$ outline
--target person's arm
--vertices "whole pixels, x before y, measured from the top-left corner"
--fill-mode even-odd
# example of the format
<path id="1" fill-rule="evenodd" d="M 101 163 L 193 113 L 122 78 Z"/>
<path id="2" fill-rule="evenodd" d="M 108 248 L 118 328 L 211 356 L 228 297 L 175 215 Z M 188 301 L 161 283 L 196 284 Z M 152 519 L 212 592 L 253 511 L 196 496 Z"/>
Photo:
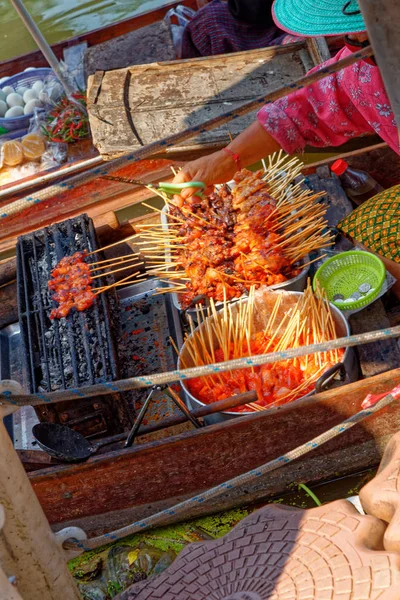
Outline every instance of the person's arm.
<path id="1" fill-rule="evenodd" d="M 187 163 L 174 179 L 174 183 L 179 183 L 191 181 L 201 181 L 205 183 L 209 186 L 220 183 L 224 183 L 230 180 L 238 169 L 238 165 L 230 154 L 221 150 L 188 163 Z M 246 167 L 258 161 L 268 155 L 280 149 L 280 145 L 264 128 L 257 120 L 230 143 L 227 147 L 232 153 L 239 156 L 241 166 Z M 186 190 L 181 194 L 185 197 L 192 195 L 193 190 Z"/>
<path id="2" fill-rule="evenodd" d="M 289 154 L 303 151 L 306 145 L 318 147 L 338 146 L 355 137 L 374 131 L 355 105 L 342 84 L 343 79 L 347 79 L 348 87 L 352 87 L 353 79 L 357 82 L 357 75 L 354 65 L 336 74 L 330 75 L 324 79 L 304 89 L 297 91 L 282 99 L 266 105 L 259 111 L 257 121 L 236 138 L 227 148 L 240 156 L 241 167 L 245 167 L 271 154 L 281 148 Z M 229 181 L 237 170 L 237 166 L 231 156 L 220 151 L 187 164 L 174 181 L 179 182 L 194 181 L 204 181 L 208 186 Z M 316 68 L 336 62 L 342 58 L 342 50 L 337 56 Z M 192 196 L 193 190 L 187 190 L 185 196 Z M 375 67 L 363 66 L 364 70 Z"/>

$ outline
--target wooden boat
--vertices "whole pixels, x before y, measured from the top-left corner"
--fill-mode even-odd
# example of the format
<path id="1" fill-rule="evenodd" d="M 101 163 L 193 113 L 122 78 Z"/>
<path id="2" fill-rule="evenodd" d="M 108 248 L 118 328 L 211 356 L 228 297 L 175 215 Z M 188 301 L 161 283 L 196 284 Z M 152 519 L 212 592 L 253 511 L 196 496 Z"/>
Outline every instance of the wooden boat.
<path id="1" fill-rule="evenodd" d="M 0 254 L 11 251 L 15 246 L 16 236 L 50 223 L 84 211 L 97 220 L 99 226 L 107 223 L 114 228 L 116 219 L 112 213 L 151 198 L 151 193 L 139 187 L 119 185 L 115 183 L 97 180 L 52 198 L 43 203 L 31 207 L 25 211 L 7 219 L 7 227 L 0 228 Z M 44 173 L 37 174 L 23 180 L 0 187 L 0 207 L 3 208 L 14 201 L 26 196 L 30 191 L 36 191 L 45 185 L 55 183 L 62 178 L 102 163 L 102 159 L 94 148 L 87 141 L 75 145 L 73 151 L 73 162 Z M 155 23 L 164 17 L 167 11 L 180 3 L 195 9 L 204 3 L 199 0 L 185 0 L 181 2 L 172 2 L 159 8 L 88 33 L 64 41 L 54 45 L 53 50 L 58 58 L 63 58 L 64 51 L 83 44 L 93 48 L 118 37 Z M 165 179 L 169 174 L 170 159 L 175 161 L 178 157 L 168 153 L 168 156 L 156 157 L 152 160 L 143 161 L 138 170 L 136 166 L 118 171 L 119 175 L 132 178 L 141 178 L 148 182 L 156 181 L 157 176 Z M 20 72 L 29 66 L 41 67 L 46 65 L 45 60 L 40 52 L 36 51 L 0 63 L 0 76 Z M 326 58 L 319 42 L 310 41 L 307 45 L 310 65 Z M 179 160 L 188 160 L 211 150 L 209 143 L 186 149 L 184 154 L 180 153 Z M 142 173 L 148 173 L 147 179 Z M 220 145 L 225 142 L 221 138 Z M 138 219 L 142 217 L 139 211 Z"/>
<path id="2" fill-rule="evenodd" d="M 77 173 L 103 162 L 94 146 L 86 141 L 82 141 L 70 147 L 68 164 L 57 167 L 45 172 L 36 174 L 18 181 L 6 184 L 0 187 L 0 203 L 4 204 L 3 200 L 10 201 L 23 196 L 28 192 L 53 182 L 57 179 L 68 174 Z M 65 51 L 82 46 L 90 48 L 155 23 L 163 19 L 167 11 L 180 4 L 197 9 L 196 0 L 185 0 L 181 2 L 172 2 L 162 7 L 96 30 L 66 40 L 51 46 L 58 59 L 65 60 Z M 21 72 L 28 67 L 48 67 L 47 63 L 41 52 L 37 50 L 5 61 L 0 61 L 0 77 L 7 76 Z"/>
<path id="3" fill-rule="evenodd" d="M 58 59 L 62 59 L 64 50 L 82 43 L 86 43 L 88 47 L 91 47 L 154 23 L 164 18 L 165 14 L 171 9 L 180 4 L 197 10 L 198 5 L 196 0 L 180 0 L 182 1 L 171 2 L 161 7 L 121 21 L 60 42 L 52 45 L 52 49 Z M 23 71 L 26 67 L 47 67 L 48 65 L 41 52 L 38 50 L 4 61 L 0 62 L 0 77 Z"/>
<path id="4" fill-rule="evenodd" d="M 123 186 L 102 180 L 100 187 L 95 181 L 29 209 L 29 220 L 26 213 L 7 219 L 7 227 L 0 230 L 0 253 L 15 246 L 15 234 L 33 230 L 39 226 L 76 214 L 76 206 L 80 211 L 89 210 L 92 216 L 102 215 L 116 208 L 121 209 L 152 196 L 147 191 L 143 194 L 143 189 Z M 80 142 L 71 147 L 72 162 L 47 172 L 34 175 L 26 179 L 3 186 L 0 190 L 0 206 L 2 207 L 46 185 L 54 183 L 62 178 L 102 163 L 102 159 L 90 143 Z M 54 45 L 53 50 L 58 58 L 63 58 L 64 51 L 85 44 L 90 49 L 147 26 L 158 22 L 170 8 L 180 3 L 174 2 L 152 11 Z M 45 58 L 37 51 L 0 63 L 0 74 L 4 75 L 21 71 L 28 66 L 40 67 L 45 65 Z M 210 148 L 223 145 L 226 139 L 217 137 L 210 146 L 209 138 L 207 143 L 185 148 L 184 153 L 180 152 L 179 159 L 189 159 L 210 151 Z M 150 178 L 160 175 L 160 165 L 164 170 L 161 177 L 167 177 L 171 172 L 165 170 L 171 163 L 166 160 L 162 162 L 158 160 L 146 161 L 139 167 L 140 173 L 148 172 Z M 258 63 L 268 51 L 267 49 L 248 53 L 248 57 L 237 58 L 251 70 L 251 61 Z M 130 169 L 120 170 L 118 174 L 125 177 L 140 178 L 136 166 Z M 277 50 L 278 61 L 287 57 L 283 55 L 292 52 L 289 47 Z M 185 0 L 183 4 L 196 9 L 198 3 L 194 0 Z M 309 63 L 302 65 L 300 72 L 304 73 L 308 66 L 312 66 L 312 59 L 308 57 Z M 278 86 L 279 77 L 275 74 L 271 85 Z M 295 49 L 300 52 L 305 44 L 301 43 Z M 177 159 L 169 153 L 164 159 Z M 185 126 L 178 119 L 175 127 Z M 227 57 L 219 57 L 220 62 L 231 59 Z M 247 121 L 240 122 L 239 127 L 244 128 Z M 250 91 L 246 97 L 254 97 L 254 93 Z M 298 64 L 296 73 L 300 76 Z M 291 76 L 286 73 L 286 79 Z"/>
<path id="5" fill-rule="evenodd" d="M 30 480 L 52 526 L 57 529 L 71 523 L 82 526 L 90 535 L 113 529 L 165 507 L 265 462 L 309 439 L 311 430 L 316 435 L 358 411 L 366 394 L 387 392 L 398 383 L 400 371 L 387 361 L 381 372 L 358 382 L 305 399 L 291 406 L 265 413 L 260 413 L 198 430 L 181 433 L 163 440 L 151 441 L 130 449 L 113 448 L 81 465 L 68 466 L 50 465 L 47 456 L 38 456 L 36 465 L 47 467 L 31 472 Z M 272 495 L 283 492 L 292 481 L 317 482 L 341 474 L 352 473 L 378 464 L 383 449 L 388 439 L 400 427 L 400 410 L 397 404 L 391 407 L 320 449 L 309 454 L 306 459 L 292 464 L 236 495 L 230 494 L 218 500 L 213 506 L 199 507 L 197 514 L 219 510 L 252 501 L 266 500 Z M 9 219 L 7 231 L 0 244 L 0 250 L 10 250 L 15 244 L 15 237 L 27 230 L 85 211 L 97 218 L 97 227 L 118 225 L 113 211 L 148 198 L 149 193 L 137 188 L 122 194 L 111 181 L 105 199 L 97 203 L 85 185 L 72 196 L 45 202 L 41 209 L 31 209 L 29 225 L 22 224 L 20 218 Z M 91 45 L 143 26 L 164 15 L 170 5 L 118 24 L 56 45 L 54 49 L 59 57 L 66 46 L 84 39 Z M 38 52 L 0 64 L 1 75 L 30 66 L 40 66 L 45 63 Z M 168 169 L 169 161 L 147 161 L 143 167 L 154 181 Z M 383 143 L 365 153 L 364 162 L 387 152 Z M 350 162 L 360 160 L 360 153 L 343 154 Z M 0 302 L 3 298 L 12 282 L 0 289 Z M 21 459 L 32 461 L 32 454 L 21 454 Z M 386 176 L 394 181 L 394 169 Z M 374 354 L 381 356 L 380 348 L 375 347 Z M 232 439 L 235 439 L 235 452 L 232 456 Z M 376 319 L 369 328 L 378 328 Z M 194 1 L 186 1 L 185 5 L 194 6 Z M 8 311 L 13 307 L 10 297 Z"/>
<path id="6" fill-rule="evenodd" d="M 92 458 L 80 465 L 51 467 L 29 473 L 30 480 L 51 525 L 56 529 L 72 524 L 81 526 L 90 536 L 109 531 L 161 510 L 246 471 L 261 465 L 309 440 L 311 430 L 316 436 L 358 411 L 367 393 L 380 393 L 391 390 L 399 381 L 400 368 L 365 380 L 323 393 L 277 410 L 273 410 L 182 433 L 159 441 L 144 443 L 128 449 L 116 449 Z M 253 502 L 265 501 L 288 490 L 293 482 L 314 483 L 375 467 L 388 440 L 400 428 L 400 407 L 395 404 L 305 457 L 255 482 L 253 486 L 221 497 L 211 505 L 201 506 L 191 516 L 206 514 Z"/>
<path id="7" fill-rule="evenodd" d="M 361 368 L 364 379 L 265 413 L 259 413 L 197 430 L 190 429 L 155 441 L 150 438 L 132 448 L 123 449 L 119 443 L 109 447 L 85 463 L 77 465 L 53 465 L 47 456 L 41 455 L 29 478 L 51 524 L 56 530 L 73 523 L 82 526 L 90 536 L 114 529 L 166 507 L 263 463 L 307 441 L 311 430 L 315 436 L 359 411 L 361 404 L 367 393 L 380 393 L 391 390 L 399 381 L 400 371 L 397 367 L 399 351 L 395 340 L 362 347 L 360 352 Z M 316 483 L 376 466 L 389 437 L 400 428 L 400 406 L 393 405 L 317 450 L 235 494 L 229 493 L 211 505 L 199 506 L 196 516 L 252 502 L 264 501 L 287 490 L 293 482 Z M 379 300 L 369 312 L 352 321 L 352 329 L 355 333 L 387 327 L 390 322 Z M 385 153 L 384 147 L 348 158 L 360 166 L 367 165 Z M 386 180 L 391 181 L 396 169 L 390 171 L 386 154 Z M 21 453 L 22 460 L 32 465 L 33 455 Z M 232 439 L 236 441 L 232 458 Z"/>

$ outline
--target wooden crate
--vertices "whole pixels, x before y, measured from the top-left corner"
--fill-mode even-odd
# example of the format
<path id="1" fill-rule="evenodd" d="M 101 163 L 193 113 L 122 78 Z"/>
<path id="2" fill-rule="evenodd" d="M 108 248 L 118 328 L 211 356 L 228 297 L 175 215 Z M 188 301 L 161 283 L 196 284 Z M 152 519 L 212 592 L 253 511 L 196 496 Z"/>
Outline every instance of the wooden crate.
<path id="1" fill-rule="evenodd" d="M 312 62 L 304 42 L 284 46 L 261 49 L 219 56 L 135 66 L 106 72 L 98 70 L 88 81 L 88 108 L 94 144 L 104 158 L 112 158 L 180 131 L 194 125 L 202 123 L 274 90 L 303 76 Z M 201 135 L 197 139 L 186 141 L 179 149 L 206 147 L 210 149 L 228 144 L 231 136 L 236 136 L 255 120 L 255 111 Z"/>

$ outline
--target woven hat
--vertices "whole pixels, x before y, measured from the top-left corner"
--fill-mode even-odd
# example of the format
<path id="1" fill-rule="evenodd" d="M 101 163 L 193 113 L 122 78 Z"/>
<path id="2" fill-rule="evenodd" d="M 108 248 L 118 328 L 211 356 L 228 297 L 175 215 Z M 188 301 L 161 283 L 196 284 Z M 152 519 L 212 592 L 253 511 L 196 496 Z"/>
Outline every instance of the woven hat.
<path id="1" fill-rule="evenodd" d="M 364 32 L 366 28 L 357 0 L 275 0 L 273 7 L 273 17 L 278 27 L 292 34 L 311 37 L 337 35 Z"/>

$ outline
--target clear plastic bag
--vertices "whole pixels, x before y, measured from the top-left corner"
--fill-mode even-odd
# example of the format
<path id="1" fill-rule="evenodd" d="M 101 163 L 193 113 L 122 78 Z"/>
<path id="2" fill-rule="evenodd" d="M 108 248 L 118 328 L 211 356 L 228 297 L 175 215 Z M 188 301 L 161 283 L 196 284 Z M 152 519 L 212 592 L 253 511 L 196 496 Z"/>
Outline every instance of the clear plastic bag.
<path id="1" fill-rule="evenodd" d="M 27 134 L 19 138 L 14 138 L 10 139 L 2 136 L 0 140 L 0 185 L 6 185 L 60 165 L 66 161 L 68 157 L 68 145 L 65 143 L 49 143 L 42 132 L 42 127 L 45 120 L 45 113 L 41 110 L 35 110 Z"/>
<path id="2" fill-rule="evenodd" d="M 182 39 L 184 30 L 189 22 L 192 20 L 196 13 L 196 11 L 188 7 L 178 5 L 178 6 L 169 10 L 166 14 L 164 18 L 170 25 L 173 42 L 177 58 L 182 58 Z"/>
<path id="3" fill-rule="evenodd" d="M 86 107 L 85 93 L 80 92 L 75 92 L 71 98 L 67 98 L 65 94 L 62 94 L 58 101 L 54 103 L 50 110 L 48 110 L 41 122 L 41 132 L 50 142 L 63 143 L 73 143 L 89 136 L 89 122 Z"/>

